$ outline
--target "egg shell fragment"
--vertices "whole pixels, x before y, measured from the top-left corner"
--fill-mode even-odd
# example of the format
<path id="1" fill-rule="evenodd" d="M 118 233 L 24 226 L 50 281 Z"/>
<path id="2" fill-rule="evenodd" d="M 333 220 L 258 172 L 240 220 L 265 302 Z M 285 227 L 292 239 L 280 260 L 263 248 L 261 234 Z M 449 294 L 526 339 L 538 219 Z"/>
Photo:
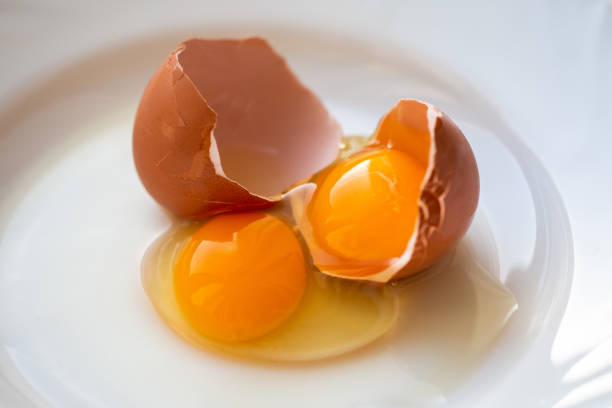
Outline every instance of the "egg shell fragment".
<path id="1" fill-rule="evenodd" d="M 317 97 L 299 82 L 282 57 L 276 53 L 266 41 L 260 38 L 249 38 L 244 40 L 222 39 L 190 39 L 179 45 L 157 70 L 145 89 L 136 115 L 133 132 L 133 152 L 135 165 L 143 185 L 158 203 L 179 217 L 194 219 L 203 219 L 219 213 L 270 207 L 280 199 L 280 195 L 287 187 L 309 176 L 337 158 L 341 132 L 338 123 L 331 117 Z"/>
<path id="2" fill-rule="evenodd" d="M 473 152 L 467 140 L 459 128 L 448 116 L 432 105 L 416 100 L 402 99 L 381 119 L 369 148 L 387 147 L 412 154 L 423 150 L 423 144 L 429 143 L 426 174 L 422 183 L 419 201 L 419 214 L 413 235 L 404 254 L 387 269 L 375 275 L 368 277 L 369 280 L 385 282 L 414 274 L 430 266 L 454 248 L 470 226 L 477 207 L 480 188 L 478 168 Z"/>

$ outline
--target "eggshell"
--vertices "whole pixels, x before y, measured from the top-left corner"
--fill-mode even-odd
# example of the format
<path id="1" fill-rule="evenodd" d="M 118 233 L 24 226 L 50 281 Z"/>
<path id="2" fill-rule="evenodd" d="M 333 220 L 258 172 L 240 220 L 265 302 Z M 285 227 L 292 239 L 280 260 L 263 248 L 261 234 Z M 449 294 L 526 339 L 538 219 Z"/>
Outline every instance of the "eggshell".
<path id="1" fill-rule="evenodd" d="M 381 119 L 369 145 L 353 154 L 358 156 L 370 150 L 386 148 L 402 151 L 422 163 L 426 171 L 422 180 L 414 180 L 421 185 L 418 203 L 418 215 L 413 232 L 401 256 L 384 261 L 364 261 L 342 258 L 330 253 L 320 246 L 316 240 L 313 228 L 305 214 L 319 183 L 326 177 L 332 167 L 327 168 L 316 176 L 312 184 L 299 187 L 292 191 L 292 203 L 295 219 L 309 249 L 314 263 L 323 273 L 348 279 L 365 280 L 377 282 L 386 282 L 419 272 L 431 265 L 454 248 L 469 227 L 477 206 L 479 194 L 479 175 L 474 155 L 465 137 L 451 119 L 432 105 L 414 100 L 405 99 L 400 101 Z"/>
<path id="2" fill-rule="evenodd" d="M 370 147 L 386 147 L 400 150 L 409 154 L 415 153 L 414 147 L 428 139 L 430 143 L 427 172 L 422 184 L 419 202 L 419 214 L 414 233 L 404 254 L 388 269 L 368 278 L 372 280 L 384 282 L 414 274 L 430 266 L 455 247 L 466 232 L 470 225 L 477 207 L 480 188 L 478 168 L 473 152 L 466 138 L 454 122 L 445 114 L 430 104 L 416 100 L 402 99 L 381 119 Z M 401 132 L 388 132 L 387 127 L 392 121 L 400 125 Z"/>
<path id="3" fill-rule="evenodd" d="M 144 187 L 158 203 L 181 218 L 201 219 L 224 212 L 269 207 L 280 199 L 280 195 L 286 188 L 330 163 L 337 157 L 341 134 L 340 126 L 328 113 L 318 98 L 298 81 L 283 59 L 261 37 L 241 40 L 223 39 L 190 39 L 179 45 L 156 71 L 146 88 L 140 102 L 133 129 L 133 152 L 135 165 Z"/>

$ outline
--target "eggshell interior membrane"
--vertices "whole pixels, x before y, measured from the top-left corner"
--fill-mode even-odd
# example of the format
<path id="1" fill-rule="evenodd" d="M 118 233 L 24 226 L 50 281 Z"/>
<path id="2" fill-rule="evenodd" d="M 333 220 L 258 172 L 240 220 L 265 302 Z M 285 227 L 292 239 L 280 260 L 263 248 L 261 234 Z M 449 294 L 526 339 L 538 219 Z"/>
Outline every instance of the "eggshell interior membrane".
<path id="1" fill-rule="evenodd" d="M 410 275 L 427 268 L 455 247 L 470 225 L 477 206 L 479 191 L 479 175 L 474 155 L 465 137 L 452 120 L 432 105 L 415 100 L 404 99 L 399 101 L 381 120 L 370 143 L 363 149 L 316 175 L 310 188 L 305 186 L 294 191 L 292 202 L 294 215 L 316 266 L 324 273 L 345 278 L 384 282 Z M 411 168 L 421 168 L 425 171 L 412 171 L 410 175 L 399 174 L 400 182 L 412 181 L 419 188 L 414 195 L 414 211 L 402 210 L 402 215 L 417 217 L 409 222 L 399 219 L 395 222 L 380 222 L 390 229 L 397 229 L 397 225 L 405 225 L 412 231 L 410 235 L 388 231 L 396 237 L 405 235 L 405 249 L 402 254 L 400 245 L 398 255 L 382 259 L 368 259 L 368 254 L 374 247 L 384 245 L 385 235 L 373 228 L 368 236 L 358 237 L 354 234 L 345 235 L 344 244 L 352 245 L 370 236 L 371 242 L 364 244 L 363 253 L 358 256 L 339 255 L 322 242 L 317 229 L 325 225 L 316 218 L 320 198 L 316 195 L 325 189 L 325 178 L 334 175 L 335 169 L 351 160 L 358 160 L 369 152 L 376 153 L 386 149 L 403 153 L 415 165 Z M 378 225 L 376 219 L 384 220 L 389 214 L 364 214 L 362 220 L 352 218 L 351 222 L 359 222 L 353 230 L 362 231 L 369 224 Z M 372 188 L 374 179 L 369 179 L 363 188 Z M 383 202 L 380 207 L 386 209 L 389 205 Z M 381 200 L 387 200 L 388 196 L 381 196 Z M 333 200 L 338 203 L 338 193 Z M 408 192 L 404 183 L 403 190 Z M 355 248 L 350 248 L 356 254 Z"/>
<path id="2" fill-rule="evenodd" d="M 222 212 L 269 207 L 277 201 L 284 190 L 327 165 L 337 157 L 341 133 L 339 125 L 328 113 L 318 98 L 295 77 L 282 57 L 276 53 L 263 38 L 249 38 L 244 40 L 224 39 L 190 39 L 179 45 L 157 70 L 144 91 L 135 119 L 133 135 L 133 151 L 136 168 L 145 188 L 161 205 L 180 217 L 202 219 Z"/>

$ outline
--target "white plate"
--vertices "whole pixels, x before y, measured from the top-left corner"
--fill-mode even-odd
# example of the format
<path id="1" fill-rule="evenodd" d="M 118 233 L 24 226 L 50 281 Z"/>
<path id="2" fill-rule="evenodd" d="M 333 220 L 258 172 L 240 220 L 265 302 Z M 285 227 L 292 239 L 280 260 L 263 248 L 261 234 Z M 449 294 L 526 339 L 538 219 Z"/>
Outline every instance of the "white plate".
<path id="1" fill-rule="evenodd" d="M 312 87 L 339 119 L 347 133 L 370 133 L 380 116 L 401 97 L 416 97 L 436 104 L 459 123 L 475 151 L 483 180 L 478 224 L 468 233 L 473 247 L 497 247 L 500 277 L 517 296 L 519 307 L 506 330 L 478 366 L 467 371 L 462 385 L 449 390 L 398 363 L 394 347 L 382 347 L 356 357 L 309 365 L 289 366 L 251 365 L 209 355 L 187 345 L 163 325 L 146 298 L 139 281 L 139 264 L 146 246 L 168 226 L 169 221 L 141 187 L 131 161 L 131 123 L 140 94 L 153 71 L 175 44 L 190 33 L 177 32 L 124 44 L 89 57 L 65 69 L 0 112 L 3 134 L 0 143 L 0 183 L 5 191 L 0 210 L 0 401 L 10 406 L 180 407 L 239 406 L 247 401 L 250 406 L 398 406 L 446 403 L 452 405 L 487 403 L 531 345 L 555 333 L 566 304 L 572 272 L 572 240 L 565 211 L 551 179 L 535 157 L 505 125 L 495 106 L 477 93 L 464 79 L 414 53 L 408 58 L 366 44 L 305 31 L 272 29 L 263 25 L 256 31 L 270 39 L 306 84 Z M 485 265 L 497 262 L 487 250 L 478 252 Z M 487 219 L 495 245 L 481 231 Z M 234 34 L 214 29 L 206 34 L 221 36 Z"/>

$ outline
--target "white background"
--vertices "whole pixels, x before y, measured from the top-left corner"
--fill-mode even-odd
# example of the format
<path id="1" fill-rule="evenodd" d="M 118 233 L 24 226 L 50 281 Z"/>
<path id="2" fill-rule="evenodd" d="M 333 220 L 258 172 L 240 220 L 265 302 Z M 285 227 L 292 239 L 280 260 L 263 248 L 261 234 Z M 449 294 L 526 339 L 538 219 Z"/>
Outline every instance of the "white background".
<path id="1" fill-rule="evenodd" d="M 568 211 L 573 232 L 575 249 L 575 274 L 568 306 L 550 357 L 563 383 L 550 403 L 558 402 L 560 407 L 582 401 L 592 406 L 612 406 L 612 240 L 610 236 L 612 229 L 612 33 L 612 2 L 594 0 L 576 1 L 470 1 L 338 2 L 312 1 L 296 3 L 261 1 L 256 6 L 246 2 L 197 2 L 166 5 L 148 1 L 117 2 L 57 1 L 0 1 L 0 106 L 7 104 L 24 89 L 30 88 L 78 58 L 133 38 L 199 24 L 241 23 L 253 20 L 277 22 L 292 26 L 315 27 L 364 39 L 380 38 L 399 47 L 410 47 L 454 69 L 500 106 L 507 120 L 548 169 L 560 191 Z M 536 384 L 559 384 L 559 378 L 542 378 L 540 373 L 533 378 Z"/>

